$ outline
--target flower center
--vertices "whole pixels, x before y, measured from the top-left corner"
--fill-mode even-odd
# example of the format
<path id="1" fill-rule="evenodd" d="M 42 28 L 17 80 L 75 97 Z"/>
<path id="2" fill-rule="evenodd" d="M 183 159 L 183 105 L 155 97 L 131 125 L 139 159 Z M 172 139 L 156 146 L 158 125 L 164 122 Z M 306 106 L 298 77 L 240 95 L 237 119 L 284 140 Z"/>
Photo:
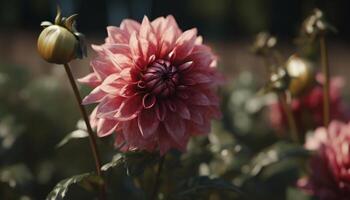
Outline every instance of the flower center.
<path id="1" fill-rule="evenodd" d="M 171 64 L 170 62 L 162 59 L 158 59 L 148 66 L 148 67 L 143 76 L 142 80 L 147 90 L 156 95 L 165 97 L 170 95 L 174 93 L 177 85 L 178 83 L 179 75 L 176 67 L 172 65 Z"/>

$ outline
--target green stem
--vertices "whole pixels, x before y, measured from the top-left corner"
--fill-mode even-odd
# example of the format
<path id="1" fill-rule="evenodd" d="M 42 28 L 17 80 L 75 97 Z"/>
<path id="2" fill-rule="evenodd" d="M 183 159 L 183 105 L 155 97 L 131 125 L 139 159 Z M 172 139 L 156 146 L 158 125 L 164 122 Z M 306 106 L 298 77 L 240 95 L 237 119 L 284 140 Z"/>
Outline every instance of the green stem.
<path id="1" fill-rule="evenodd" d="M 290 103 L 288 103 L 286 99 L 286 95 L 283 93 L 281 94 L 279 94 L 279 99 L 282 105 L 284 111 L 286 115 L 289 128 L 290 128 L 291 133 L 291 137 L 294 142 L 298 143 L 300 142 L 298 133 L 296 124 L 291 107 Z"/>
<path id="2" fill-rule="evenodd" d="M 165 159 L 165 155 L 161 157 L 159 162 L 158 169 L 156 174 L 156 178 L 155 183 L 153 189 L 152 195 L 151 196 L 151 200 L 157 200 L 158 198 L 158 193 L 160 185 L 160 179 L 163 166 Z"/>
<path id="3" fill-rule="evenodd" d="M 95 136 L 90 124 L 89 117 L 85 108 L 82 104 L 82 99 L 80 95 L 79 91 L 74 78 L 70 69 L 70 67 L 68 63 L 64 64 L 65 69 L 72 88 L 74 92 L 81 114 L 82 115 L 86 125 L 88 134 L 89 134 L 89 140 L 90 146 L 93 156 L 95 162 L 96 172 L 98 176 L 102 177 L 101 168 L 101 162 Z M 106 199 L 106 188 L 104 183 L 101 188 L 100 199 L 102 200 Z"/>
<path id="4" fill-rule="evenodd" d="M 323 97 L 324 101 L 323 101 L 324 121 L 324 126 L 327 128 L 330 120 L 330 93 L 329 82 L 330 76 L 328 60 L 328 53 L 326 44 L 326 40 L 324 35 L 321 35 L 320 38 L 320 44 L 321 58 L 321 62 L 324 79 L 323 88 Z"/>

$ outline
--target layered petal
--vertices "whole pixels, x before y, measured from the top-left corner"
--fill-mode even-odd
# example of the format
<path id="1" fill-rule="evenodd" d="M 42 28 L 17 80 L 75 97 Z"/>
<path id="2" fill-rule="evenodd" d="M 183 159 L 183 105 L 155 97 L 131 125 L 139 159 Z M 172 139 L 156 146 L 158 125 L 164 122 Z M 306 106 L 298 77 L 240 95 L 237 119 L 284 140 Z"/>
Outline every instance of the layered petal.
<path id="1" fill-rule="evenodd" d="M 216 70 L 216 57 L 208 46 L 204 46 L 202 37 L 198 37 L 196 28 L 184 32 L 179 28 L 173 16 L 161 17 L 151 21 L 145 16 L 141 23 L 128 19 L 122 21 L 120 27 L 107 26 L 107 37 L 104 44 L 91 46 L 98 56 L 91 61 L 93 72 L 78 81 L 93 88 L 89 95 L 84 98 L 83 104 L 98 103 L 92 114 L 90 121 L 100 137 L 116 134 L 115 141 L 115 147 L 123 151 L 145 150 L 151 152 L 157 151 L 162 155 L 171 150 L 176 149 L 184 152 L 190 137 L 196 135 L 204 135 L 210 133 L 210 120 L 220 118 L 219 100 L 216 94 L 216 90 L 222 78 Z"/>

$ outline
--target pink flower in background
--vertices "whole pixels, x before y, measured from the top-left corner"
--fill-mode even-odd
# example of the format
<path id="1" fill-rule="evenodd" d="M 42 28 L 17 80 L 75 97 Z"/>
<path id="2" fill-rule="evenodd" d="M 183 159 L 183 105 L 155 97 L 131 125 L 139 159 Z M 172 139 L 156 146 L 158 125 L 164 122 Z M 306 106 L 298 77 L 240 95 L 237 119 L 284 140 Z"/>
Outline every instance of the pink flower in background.
<path id="1" fill-rule="evenodd" d="M 296 98 L 292 100 L 292 108 L 293 114 L 295 118 L 299 132 L 302 134 L 308 130 L 312 130 L 318 127 L 323 125 L 323 93 L 322 82 L 323 82 L 321 74 L 318 74 L 317 77 L 318 85 L 316 85 L 309 91 L 303 96 Z M 346 121 L 350 119 L 349 112 L 342 99 L 341 90 L 344 85 L 344 81 L 341 77 L 336 77 L 331 79 L 330 84 L 330 102 L 331 120 L 335 120 Z M 282 107 L 279 103 L 275 103 L 270 106 L 270 110 L 269 115 L 271 124 L 276 130 L 280 131 L 286 129 L 288 126 L 287 120 Z"/>
<path id="2" fill-rule="evenodd" d="M 310 150 L 317 150 L 316 154 L 312 157 L 310 162 L 311 172 L 310 177 L 299 180 L 298 185 L 303 189 L 317 196 L 322 200 L 348 200 L 350 196 L 350 123 L 347 124 L 333 120 L 330 124 L 328 129 L 322 128 L 317 129 L 312 137 L 308 138 L 305 145 Z"/>
<path id="3" fill-rule="evenodd" d="M 216 68 L 216 58 L 209 47 L 202 44 L 202 38 L 197 35 L 197 30 L 193 28 L 182 33 L 172 15 L 165 18 L 160 17 L 151 22 L 145 16 L 141 24 L 132 20 L 124 20 L 119 27 L 107 27 L 108 36 L 103 45 L 91 47 L 99 54 L 91 63 L 93 72 L 79 81 L 94 88 L 90 94 L 83 100 L 84 104 L 98 103 L 91 116 L 91 122 L 93 127 L 97 128 L 97 134 L 101 137 L 116 133 L 116 145 L 122 147 L 122 151 L 135 150 L 160 151 L 161 155 L 172 149 L 185 151 L 190 136 L 207 134 L 210 130 L 211 119 L 220 117 L 219 100 L 215 92 L 218 85 L 223 81 Z"/>

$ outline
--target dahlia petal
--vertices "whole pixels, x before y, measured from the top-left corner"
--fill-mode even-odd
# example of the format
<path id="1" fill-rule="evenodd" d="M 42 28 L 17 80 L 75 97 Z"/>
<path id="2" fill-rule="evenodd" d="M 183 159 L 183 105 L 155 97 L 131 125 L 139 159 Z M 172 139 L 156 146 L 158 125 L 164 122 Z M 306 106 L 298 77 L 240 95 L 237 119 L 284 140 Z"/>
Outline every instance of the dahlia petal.
<path id="1" fill-rule="evenodd" d="M 103 99 L 97 107 L 97 117 L 104 118 L 112 118 L 118 111 L 124 99 L 121 97 L 113 97 L 111 98 L 107 98 Z"/>
<path id="2" fill-rule="evenodd" d="M 132 60 L 129 58 L 121 54 L 114 54 L 111 52 L 107 50 L 106 51 L 107 57 L 116 69 L 118 69 L 118 71 L 120 71 L 124 68 L 128 66 L 132 65 Z"/>
<path id="3" fill-rule="evenodd" d="M 134 145 L 142 142 L 138 142 L 143 138 L 139 136 L 142 136 L 138 133 L 140 132 L 137 124 L 137 120 L 135 119 L 132 120 L 123 122 L 123 126 L 122 131 L 123 129 L 123 135 L 125 139 L 129 146 L 130 145 Z"/>
<path id="4" fill-rule="evenodd" d="M 177 94 L 178 97 L 184 100 L 188 99 L 189 97 L 189 95 L 184 91 L 178 91 Z"/>
<path id="5" fill-rule="evenodd" d="M 142 60 L 143 64 L 147 65 L 149 60 L 152 60 L 149 58 L 157 53 L 157 46 L 153 44 L 153 43 L 148 40 L 141 38 L 139 38 L 139 45 L 142 55 Z"/>
<path id="6" fill-rule="evenodd" d="M 77 81 L 83 84 L 85 84 L 91 87 L 97 87 L 100 83 L 101 85 L 101 80 L 99 80 L 95 73 L 91 73 L 87 75 L 87 76 L 77 79 Z"/>
<path id="7" fill-rule="evenodd" d="M 191 117 L 190 111 L 189 110 L 187 106 L 182 102 L 178 100 L 177 102 L 176 100 L 176 104 L 177 112 L 183 119 L 185 119 L 189 120 Z"/>
<path id="8" fill-rule="evenodd" d="M 136 84 L 137 86 L 137 83 L 129 83 L 131 84 L 127 84 L 123 86 L 120 90 L 120 91 L 119 95 L 123 97 L 131 97 L 135 95 L 135 93 L 134 88 Z"/>
<path id="9" fill-rule="evenodd" d="M 129 145 L 127 144 L 123 134 L 117 133 L 115 138 L 115 142 L 114 144 L 115 148 L 116 148 L 121 151 L 124 152 L 128 151 L 129 147 Z"/>
<path id="10" fill-rule="evenodd" d="M 210 133 L 211 131 L 211 124 L 209 120 L 210 119 L 205 119 L 204 124 L 205 125 L 199 126 L 199 130 L 202 135 L 206 135 Z"/>
<path id="11" fill-rule="evenodd" d="M 182 79 L 182 84 L 186 86 L 192 86 L 196 84 L 196 82 L 193 78 L 189 77 L 186 77 Z"/>
<path id="12" fill-rule="evenodd" d="M 219 102 L 220 100 L 217 95 L 215 95 L 213 91 L 206 91 L 204 92 L 208 99 L 209 99 L 210 103 L 210 105 L 217 106 L 219 105 Z"/>
<path id="13" fill-rule="evenodd" d="M 222 117 L 222 113 L 221 113 L 219 108 L 217 104 L 216 106 L 210 106 L 208 110 L 210 111 L 210 116 L 214 119 L 221 119 Z"/>
<path id="14" fill-rule="evenodd" d="M 108 76 L 111 74 L 115 73 L 119 72 L 118 71 L 112 64 L 105 61 L 100 60 L 98 59 L 94 59 L 96 60 L 92 60 L 90 64 L 91 64 L 92 67 L 98 78 L 98 79 L 103 80 Z"/>
<path id="15" fill-rule="evenodd" d="M 124 80 L 128 81 L 131 81 L 131 75 L 130 70 L 132 69 L 128 68 L 123 69 L 122 72 L 121 70 L 119 74 Z"/>
<path id="16" fill-rule="evenodd" d="M 157 129 L 159 124 L 159 120 L 158 120 L 156 115 L 154 109 L 146 109 L 142 110 L 138 118 L 138 126 L 142 136 L 145 138 L 147 138 L 153 135 Z"/>
<path id="17" fill-rule="evenodd" d="M 156 57 L 154 54 L 150 56 L 148 60 L 148 63 L 151 63 L 155 61 Z"/>
<path id="18" fill-rule="evenodd" d="M 95 129 L 97 126 L 98 121 L 97 114 L 97 107 L 95 107 L 93 111 L 91 113 L 89 118 L 90 120 L 89 119 L 92 128 Z"/>
<path id="19" fill-rule="evenodd" d="M 190 69 L 192 67 L 193 61 L 187 61 L 189 62 L 185 62 L 185 63 L 180 65 L 178 68 L 179 71 L 186 71 Z"/>
<path id="20" fill-rule="evenodd" d="M 175 112 L 176 112 L 176 108 L 177 108 L 173 101 L 171 100 L 169 100 L 164 103 L 166 104 L 170 111 Z"/>
<path id="21" fill-rule="evenodd" d="M 142 136 L 138 126 L 138 120 L 136 119 L 134 119 L 123 123 L 123 135 L 127 142 L 130 147 L 135 147 L 135 149 L 139 149 L 144 150 L 151 152 L 154 151 L 155 146 L 157 142 L 156 142 L 158 138 L 156 137 L 151 137 L 147 139 L 146 139 Z"/>
<path id="22" fill-rule="evenodd" d="M 183 138 L 185 134 L 186 126 L 184 120 L 179 117 L 174 113 L 169 113 L 166 117 L 165 122 L 164 120 L 164 125 L 166 129 L 169 134 L 175 141 L 179 142 Z"/>
<path id="23" fill-rule="evenodd" d="M 89 104 L 100 102 L 102 99 L 106 97 L 106 93 L 101 90 L 100 87 L 96 87 L 95 89 L 91 91 L 91 93 L 84 98 L 82 102 L 82 104 L 86 105 Z"/>
<path id="24" fill-rule="evenodd" d="M 196 105 L 201 105 L 205 106 L 206 105 L 210 105 L 210 101 L 206 95 L 199 91 L 192 90 L 190 91 L 191 97 L 191 102 L 189 103 Z"/>
<path id="25" fill-rule="evenodd" d="M 136 118 L 140 111 L 142 107 L 142 99 L 140 95 L 135 95 L 133 96 L 121 103 L 120 109 L 118 111 L 115 116 L 115 118 L 121 121 L 127 121 Z"/>
<path id="26" fill-rule="evenodd" d="M 160 155 L 162 156 L 166 154 L 172 147 L 171 141 L 171 137 L 170 139 L 167 133 L 166 135 L 166 132 L 160 132 L 159 137 L 159 147 Z"/>
<path id="27" fill-rule="evenodd" d="M 165 104 L 160 102 L 161 103 L 156 104 L 156 112 L 157 116 L 160 121 L 164 121 L 165 119 L 167 110 Z"/>
<path id="28" fill-rule="evenodd" d="M 117 83 L 116 85 L 117 80 L 122 78 L 121 77 L 119 74 L 111 74 L 106 78 L 100 86 L 101 90 L 102 90 L 107 93 L 110 94 L 116 95 L 117 94 L 120 92 L 120 87 L 122 87 L 121 85 L 119 88 Z"/>
<path id="29" fill-rule="evenodd" d="M 113 44 L 114 43 L 120 43 L 127 44 L 129 40 L 130 36 L 127 32 L 117 27 L 112 26 L 108 26 L 107 29 L 108 36 L 109 42 L 109 43 Z"/>
<path id="30" fill-rule="evenodd" d="M 152 26 L 155 32 L 155 33 L 159 33 L 164 32 L 164 30 L 165 18 L 161 16 L 162 17 L 158 17 L 151 22 L 151 26 Z M 157 38 L 160 39 L 160 37 Z M 160 33 L 159 35 L 161 35 Z"/>
<path id="31" fill-rule="evenodd" d="M 173 148 L 181 151 L 184 152 L 186 151 L 186 147 L 188 142 L 188 138 L 187 136 L 183 137 L 181 141 L 176 141 L 170 137 L 168 133 L 164 127 L 160 125 L 158 130 L 159 132 L 159 141 L 158 143 L 159 147 L 160 155 L 163 155 L 170 150 L 173 149 Z"/>
<path id="32" fill-rule="evenodd" d="M 197 29 L 194 28 L 184 32 L 177 40 L 175 46 L 176 46 L 175 48 L 176 60 L 178 60 L 180 61 L 189 56 L 192 51 L 194 47 L 194 44 L 196 39 Z"/>
<path id="33" fill-rule="evenodd" d="M 143 96 L 142 103 L 143 107 L 146 109 L 152 108 L 155 104 L 156 102 L 156 98 L 155 96 L 150 94 L 147 94 Z"/>
<path id="34" fill-rule="evenodd" d="M 91 47 L 93 50 L 100 54 L 104 54 L 104 52 L 103 45 L 98 45 L 92 44 Z"/>
<path id="35" fill-rule="evenodd" d="M 194 67 L 192 68 L 204 69 L 202 68 L 207 68 L 207 66 L 210 66 L 212 62 L 216 59 L 214 55 L 211 52 L 210 48 L 204 45 L 196 45 L 193 50 L 189 58 L 194 61 Z"/>
<path id="36" fill-rule="evenodd" d="M 106 51 L 107 50 L 113 54 L 118 54 L 118 57 L 122 56 L 129 57 L 131 56 L 130 46 L 129 48 L 128 44 L 105 44 L 101 47 Z"/>
<path id="37" fill-rule="evenodd" d="M 203 117 L 201 112 L 199 112 L 199 109 L 191 108 L 190 111 L 191 116 L 191 120 L 196 123 L 202 125 L 204 121 Z"/>
<path id="38" fill-rule="evenodd" d="M 177 33 L 175 29 L 171 27 L 166 30 L 166 31 L 162 33 L 159 48 L 160 48 L 160 52 L 159 56 L 162 57 L 166 55 L 170 50 L 174 48 L 177 37 Z"/>
<path id="39" fill-rule="evenodd" d="M 203 37 L 202 36 L 198 36 L 196 39 L 195 44 L 197 45 L 201 45 L 203 42 Z"/>
<path id="40" fill-rule="evenodd" d="M 120 27 L 123 31 L 124 30 L 130 35 L 135 32 L 138 32 L 140 28 L 140 23 L 139 23 L 136 21 L 128 19 L 126 19 L 122 21 Z"/>
<path id="41" fill-rule="evenodd" d="M 156 47 L 158 43 L 157 37 L 156 36 L 147 16 L 144 16 L 143 20 L 140 27 L 139 33 L 139 37 L 145 39 L 149 42 Z"/>
<path id="42" fill-rule="evenodd" d="M 174 29 L 175 31 L 176 29 L 176 37 L 178 37 L 181 33 L 182 32 L 180 28 L 179 28 L 177 23 L 175 19 L 172 15 L 168 15 L 166 18 L 166 23 L 167 21 L 166 27 L 170 27 Z"/>
<path id="43" fill-rule="evenodd" d="M 156 52 L 154 48 L 152 51 L 150 49 L 152 48 L 148 41 L 139 37 L 138 39 L 136 33 L 133 33 L 130 38 L 129 44 L 131 48 L 131 51 L 134 62 L 137 66 L 144 66 L 149 63 L 147 63 L 149 57 L 147 56 L 148 54 L 152 55 Z"/>
<path id="44" fill-rule="evenodd" d="M 97 135 L 100 137 L 104 137 L 109 135 L 113 133 L 118 125 L 118 122 L 114 120 L 104 119 L 100 119 L 97 125 Z"/>
<path id="45" fill-rule="evenodd" d="M 207 83 L 213 82 L 212 81 L 211 77 L 205 74 L 201 73 L 193 73 L 192 75 L 191 73 L 191 77 L 196 83 L 200 84 Z"/>

